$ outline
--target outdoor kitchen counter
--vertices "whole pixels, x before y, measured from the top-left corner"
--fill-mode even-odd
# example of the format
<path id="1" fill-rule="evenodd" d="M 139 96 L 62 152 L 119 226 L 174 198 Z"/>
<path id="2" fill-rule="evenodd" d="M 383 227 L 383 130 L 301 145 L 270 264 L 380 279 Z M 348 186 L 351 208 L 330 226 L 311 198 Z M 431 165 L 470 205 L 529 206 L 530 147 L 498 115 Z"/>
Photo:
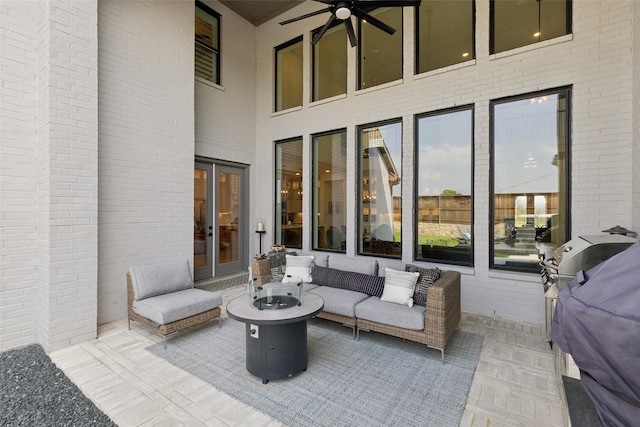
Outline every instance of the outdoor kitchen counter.
<path id="1" fill-rule="evenodd" d="M 245 323 L 246 351 L 246 367 L 249 372 L 261 378 L 264 385 L 271 379 L 286 378 L 307 369 L 307 320 L 322 311 L 325 302 L 320 296 L 304 292 L 302 299 L 302 304 L 278 310 L 268 309 L 260 310 L 254 306 L 250 295 L 243 295 L 232 300 L 227 305 L 227 313 L 232 319 Z"/>

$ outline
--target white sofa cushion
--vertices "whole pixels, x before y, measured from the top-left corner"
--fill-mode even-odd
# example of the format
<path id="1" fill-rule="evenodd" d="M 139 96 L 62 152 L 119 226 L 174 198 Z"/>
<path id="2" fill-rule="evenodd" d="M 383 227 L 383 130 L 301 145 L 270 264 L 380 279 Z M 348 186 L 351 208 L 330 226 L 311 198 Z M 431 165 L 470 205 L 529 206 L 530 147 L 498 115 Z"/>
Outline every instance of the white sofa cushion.
<path id="1" fill-rule="evenodd" d="M 151 297 L 168 293 L 189 289 L 194 287 L 193 279 L 191 275 L 191 269 L 187 260 L 157 264 L 137 266 L 130 267 L 129 271 L 133 286 L 135 300 L 140 300 Z"/>
<path id="2" fill-rule="evenodd" d="M 218 292 L 211 292 L 193 288 L 147 298 L 133 302 L 133 311 L 159 325 L 163 325 L 190 317 L 218 307 L 222 305 L 222 295 Z"/>
<path id="3" fill-rule="evenodd" d="M 424 317 L 425 307 L 417 305 L 412 307 L 381 301 L 380 298 L 372 296 L 356 305 L 356 318 L 362 319 L 387 325 L 412 330 L 424 330 Z"/>

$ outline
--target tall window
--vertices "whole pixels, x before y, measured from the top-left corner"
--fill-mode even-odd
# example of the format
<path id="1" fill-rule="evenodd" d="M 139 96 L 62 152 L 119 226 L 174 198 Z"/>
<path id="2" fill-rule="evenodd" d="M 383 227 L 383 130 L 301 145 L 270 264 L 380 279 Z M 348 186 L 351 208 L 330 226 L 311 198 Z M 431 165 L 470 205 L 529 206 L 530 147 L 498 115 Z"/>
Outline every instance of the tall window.
<path id="1" fill-rule="evenodd" d="M 417 140 L 416 199 L 415 235 L 416 259 L 434 260 L 472 266 L 472 212 L 473 130 L 473 110 L 470 106 L 457 109 L 423 115 L 416 118 Z"/>
<path id="2" fill-rule="evenodd" d="M 220 15 L 200 1 L 196 1 L 195 14 L 195 75 L 217 84 L 220 84 Z"/>
<path id="3" fill-rule="evenodd" d="M 460 0 L 456 1 L 444 0 L 423 0 L 416 13 L 416 38 L 417 42 L 416 49 L 416 73 L 421 73 L 463 62 L 475 58 L 475 52 L 474 48 L 475 6 L 475 0 Z"/>
<path id="4" fill-rule="evenodd" d="M 402 7 L 387 7 L 376 9 L 369 13 L 379 20 L 390 26 L 396 30 L 394 34 L 390 35 L 376 27 L 361 20 L 359 28 L 360 32 L 358 49 L 359 59 L 359 74 L 358 89 L 364 89 L 396 80 L 402 79 L 403 67 L 402 45 L 403 31 Z"/>
<path id="5" fill-rule="evenodd" d="M 538 254 L 546 254 L 569 239 L 569 182 L 570 88 L 530 94 L 519 97 L 491 102 L 491 115 L 492 183 L 492 264 L 492 268 L 538 272 Z"/>
<path id="6" fill-rule="evenodd" d="M 314 135 L 312 140 L 313 160 L 313 182 L 315 186 L 313 196 L 313 249 L 324 249 L 344 252 L 346 248 L 346 175 L 347 169 L 346 160 L 346 131 L 341 130 L 334 132 Z"/>
<path id="7" fill-rule="evenodd" d="M 312 46 L 313 50 L 313 81 L 312 100 L 316 101 L 347 93 L 347 56 L 346 31 L 344 25 L 339 25 L 329 29 L 317 43 Z"/>
<path id="8" fill-rule="evenodd" d="M 396 121 L 383 123 L 363 126 L 358 127 L 359 177 L 358 175 L 359 190 L 358 202 L 359 210 L 358 214 L 359 224 L 358 238 L 359 242 L 359 253 L 366 254 L 377 254 L 401 258 L 401 202 L 402 188 L 401 184 L 402 148 L 402 122 Z"/>
<path id="9" fill-rule="evenodd" d="M 297 38 L 275 48 L 275 111 L 280 111 L 295 107 L 302 106 L 303 90 L 303 51 L 302 36 Z"/>
<path id="10" fill-rule="evenodd" d="M 571 33 L 572 0 L 491 0 L 490 7 L 490 53 L 496 53 L 554 38 Z"/>
<path id="11" fill-rule="evenodd" d="M 275 182 L 275 211 L 276 217 L 275 221 L 276 227 L 275 234 L 277 243 L 294 248 L 302 248 L 302 200 L 303 196 L 302 177 L 302 159 L 303 143 L 301 137 L 276 143 L 275 150 L 276 171 Z"/>

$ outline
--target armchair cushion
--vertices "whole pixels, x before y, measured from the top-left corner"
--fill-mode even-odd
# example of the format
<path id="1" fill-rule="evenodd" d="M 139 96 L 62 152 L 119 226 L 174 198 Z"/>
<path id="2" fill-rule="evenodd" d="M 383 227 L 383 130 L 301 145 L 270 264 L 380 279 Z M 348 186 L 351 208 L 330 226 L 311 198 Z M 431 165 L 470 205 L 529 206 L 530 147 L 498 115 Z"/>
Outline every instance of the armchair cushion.
<path id="1" fill-rule="evenodd" d="M 164 294 L 193 288 L 194 284 L 191 274 L 191 269 L 187 260 L 151 265 L 133 266 L 129 270 L 133 286 L 135 300 L 139 300 Z"/>
<path id="2" fill-rule="evenodd" d="M 190 317 L 215 308 L 222 305 L 222 298 L 220 292 L 211 292 L 199 289 L 187 289 L 134 301 L 133 304 L 133 311 L 159 325 L 163 325 Z"/>

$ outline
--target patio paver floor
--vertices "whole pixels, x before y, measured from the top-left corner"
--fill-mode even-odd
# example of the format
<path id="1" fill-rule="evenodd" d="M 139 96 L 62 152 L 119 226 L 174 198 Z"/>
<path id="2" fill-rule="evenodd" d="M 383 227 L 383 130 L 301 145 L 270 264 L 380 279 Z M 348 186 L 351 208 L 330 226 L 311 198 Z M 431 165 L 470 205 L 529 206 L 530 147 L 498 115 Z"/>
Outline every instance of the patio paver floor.
<path id="1" fill-rule="evenodd" d="M 126 319 L 99 326 L 97 339 L 53 352 L 49 356 L 87 396 L 119 426 L 282 426 L 282 424 L 225 394 L 206 383 L 145 350 L 149 345 L 162 341 L 160 337 L 132 323 L 129 331 Z M 485 342 L 459 427 L 496 427 L 509 426 L 562 427 L 563 408 L 555 378 L 553 356 L 546 341 L 543 326 L 523 324 L 485 316 L 463 313 L 460 329 L 483 335 Z M 222 290 L 224 303 L 246 291 L 242 285 Z"/>

